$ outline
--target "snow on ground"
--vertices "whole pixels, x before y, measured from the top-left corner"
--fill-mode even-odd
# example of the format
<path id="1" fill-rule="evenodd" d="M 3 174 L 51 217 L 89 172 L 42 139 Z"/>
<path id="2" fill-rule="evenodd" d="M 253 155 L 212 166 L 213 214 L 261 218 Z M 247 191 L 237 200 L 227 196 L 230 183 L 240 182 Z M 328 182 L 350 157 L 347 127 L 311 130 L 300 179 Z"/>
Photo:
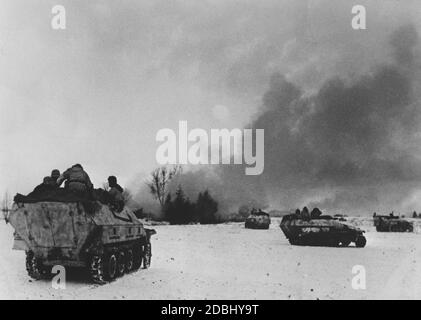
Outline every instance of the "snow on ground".
<path id="1" fill-rule="evenodd" d="M 0 220 L 0 299 L 227 299 L 381 299 L 398 298 L 421 299 L 421 235 L 414 233 L 378 233 L 368 226 L 366 248 L 339 248 L 290 246 L 279 227 L 279 219 L 272 219 L 271 229 L 267 230 L 255 230 L 245 229 L 242 223 L 231 223 L 216 225 L 154 226 L 158 234 L 152 237 L 153 255 L 151 268 L 127 275 L 109 284 L 101 286 L 92 284 L 84 278 L 68 271 L 66 290 L 53 289 L 49 280 L 32 281 L 26 274 L 24 252 L 12 250 L 12 228 Z M 366 290 L 354 290 L 351 285 L 353 265 L 363 265 L 366 270 Z"/>

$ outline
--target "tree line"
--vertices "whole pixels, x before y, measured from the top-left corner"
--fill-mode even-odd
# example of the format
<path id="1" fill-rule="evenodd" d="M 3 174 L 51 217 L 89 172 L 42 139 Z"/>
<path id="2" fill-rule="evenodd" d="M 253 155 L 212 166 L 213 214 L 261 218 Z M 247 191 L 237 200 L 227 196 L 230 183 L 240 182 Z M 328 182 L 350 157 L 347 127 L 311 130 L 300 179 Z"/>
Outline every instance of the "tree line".
<path id="1" fill-rule="evenodd" d="M 159 202 L 162 213 L 162 219 L 172 224 L 181 224 L 196 223 L 207 224 L 218 223 L 222 221 L 221 217 L 218 214 L 218 203 L 210 194 L 208 190 L 200 191 L 195 202 L 187 197 L 180 184 L 173 195 L 169 190 L 170 183 L 177 175 L 181 174 L 182 170 L 180 166 L 176 166 L 172 168 L 163 167 L 155 169 L 151 174 L 151 178 L 147 183 L 150 192 L 155 199 Z"/>

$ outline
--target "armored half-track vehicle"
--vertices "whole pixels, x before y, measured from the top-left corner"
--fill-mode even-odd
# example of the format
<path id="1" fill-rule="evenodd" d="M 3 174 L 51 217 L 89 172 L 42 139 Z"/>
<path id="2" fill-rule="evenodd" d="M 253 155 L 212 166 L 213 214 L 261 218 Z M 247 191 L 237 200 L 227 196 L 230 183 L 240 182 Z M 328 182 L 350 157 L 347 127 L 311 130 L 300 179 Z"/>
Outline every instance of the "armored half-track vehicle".
<path id="1" fill-rule="evenodd" d="M 413 232 L 414 228 L 413 223 L 399 217 L 400 216 L 388 215 L 377 215 L 373 217 L 374 225 L 376 227 L 376 231 L 379 232 Z"/>
<path id="2" fill-rule="evenodd" d="M 288 240 L 293 245 L 318 246 L 329 246 L 334 247 L 341 246 L 345 247 L 354 242 L 356 247 L 364 247 L 366 244 L 366 239 L 363 234 L 365 232 L 358 228 L 342 223 L 329 216 L 320 216 L 316 218 L 308 219 L 303 219 L 295 214 L 291 214 L 283 217 L 280 227 Z"/>
<path id="3" fill-rule="evenodd" d="M 142 267 L 147 269 L 150 265 L 152 256 L 150 238 L 156 231 L 152 229 L 146 229 L 130 210 L 125 208 L 120 212 L 113 211 L 110 207 L 99 202 L 90 202 L 89 206 L 82 202 L 57 202 L 45 201 L 30 203 L 20 203 L 15 201 L 8 220 L 15 229 L 14 249 L 26 251 L 26 266 L 28 273 L 32 278 L 39 279 L 48 277 L 54 264 L 66 267 L 79 267 L 87 269 L 93 282 L 103 284 L 129 272 L 135 271 Z"/>
<path id="4" fill-rule="evenodd" d="M 260 210 L 259 211 L 255 210 L 253 210 L 250 215 L 246 218 L 245 223 L 245 228 L 254 229 L 269 229 L 269 228 L 271 221 L 269 214 Z"/>

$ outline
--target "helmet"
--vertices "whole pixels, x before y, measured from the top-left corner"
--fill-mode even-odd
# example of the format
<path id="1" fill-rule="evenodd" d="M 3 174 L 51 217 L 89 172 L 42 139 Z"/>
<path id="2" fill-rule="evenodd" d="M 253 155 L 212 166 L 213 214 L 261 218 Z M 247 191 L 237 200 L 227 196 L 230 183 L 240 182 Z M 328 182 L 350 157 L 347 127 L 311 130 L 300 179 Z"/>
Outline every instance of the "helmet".
<path id="1" fill-rule="evenodd" d="M 109 176 L 108 179 L 108 183 L 111 185 L 113 185 L 117 184 L 117 178 L 114 176 Z"/>
<path id="2" fill-rule="evenodd" d="M 51 178 L 55 179 L 56 181 L 57 179 L 60 175 L 60 171 L 57 169 L 53 169 L 55 170 L 52 170 L 51 174 Z"/>

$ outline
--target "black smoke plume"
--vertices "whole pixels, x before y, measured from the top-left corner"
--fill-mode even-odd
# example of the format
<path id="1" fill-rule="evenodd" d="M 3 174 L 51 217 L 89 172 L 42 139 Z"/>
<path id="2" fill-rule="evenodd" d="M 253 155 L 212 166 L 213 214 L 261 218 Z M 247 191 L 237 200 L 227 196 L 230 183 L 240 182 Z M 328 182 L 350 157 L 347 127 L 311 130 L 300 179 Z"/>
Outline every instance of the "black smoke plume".
<path id="1" fill-rule="evenodd" d="M 414 187 L 421 176 L 421 163 L 413 149 L 420 122 L 420 111 L 419 96 L 415 90 L 418 82 L 416 51 L 418 36 L 414 26 L 405 26 L 393 33 L 390 42 L 394 62 L 379 66 L 364 75 L 349 81 L 338 78 L 333 78 L 325 82 L 317 93 L 307 97 L 301 88 L 289 82 L 280 74 L 273 75 L 269 89 L 263 97 L 264 108 L 251 127 L 265 129 L 265 170 L 260 179 L 266 190 L 273 195 L 279 194 L 280 207 L 291 208 L 309 203 L 331 210 L 352 209 L 359 212 L 376 209 L 384 198 L 390 197 L 396 206 Z M 385 190 L 385 186 L 392 190 Z"/>
<path id="2" fill-rule="evenodd" d="M 278 72 L 270 78 L 269 88 L 262 98 L 262 107 L 254 120 L 246 128 L 265 129 L 265 169 L 261 176 L 245 176 L 243 166 L 225 165 L 185 172 L 173 184 L 173 190 L 180 183 L 189 197 L 194 198 L 198 192 L 208 189 L 218 202 L 221 212 L 229 213 L 244 205 L 264 208 L 268 206 L 282 210 L 289 210 L 306 205 L 316 206 L 331 213 L 342 212 L 350 214 L 370 214 L 374 211 L 390 211 L 405 206 L 406 197 L 416 190 L 421 177 L 421 161 L 415 150 L 420 122 L 420 103 L 418 91 L 420 81 L 418 45 L 418 35 L 415 28 L 410 25 L 399 28 L 391 35 L 389 43 L 391 62 L 380 65 L 357 77 L 347 78 L 334 77 L 324 82 L 316 93 L 310 94 Z"/>

